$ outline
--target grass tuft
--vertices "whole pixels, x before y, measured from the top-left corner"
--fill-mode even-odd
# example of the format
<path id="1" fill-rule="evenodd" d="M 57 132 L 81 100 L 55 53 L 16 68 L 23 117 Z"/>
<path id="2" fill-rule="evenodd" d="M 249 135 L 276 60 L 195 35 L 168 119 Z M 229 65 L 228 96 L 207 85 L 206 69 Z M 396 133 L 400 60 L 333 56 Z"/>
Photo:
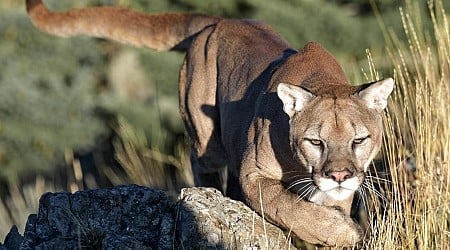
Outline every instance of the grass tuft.
<path id="1" fill-rule="evenodd" d="M 450 176 L 449 165 L 450 143 L 450 122 L 449 118 L 450 90 L 449 78 L 450 68 L 450 40 L 447 16 L 441 0 L 428 1 L 428 15 L 433 25 L 433 31 L 427 31 L 423 25 L 427 17 L 422 14 L 416 1 L 408 0 L 404 8 L 399 9 L 406 37 L 406 42 L 399 39 L 396 33 L 390 32 L 388 37 L 388 55 L 394 66 L 395 71 L 396 89 L 385 120 L 386 136 L 384 143 L 384 154 L 388 163 L 391 182 L 387 185 L 385 194 L 390 202 L 385 209 L 377 209 L 369 215 L 376 220 L 371 225 L 370 239 L 365 245 L 370 249 L 440 249 L 450 245 L 449 235 L 450 217 Z"/>

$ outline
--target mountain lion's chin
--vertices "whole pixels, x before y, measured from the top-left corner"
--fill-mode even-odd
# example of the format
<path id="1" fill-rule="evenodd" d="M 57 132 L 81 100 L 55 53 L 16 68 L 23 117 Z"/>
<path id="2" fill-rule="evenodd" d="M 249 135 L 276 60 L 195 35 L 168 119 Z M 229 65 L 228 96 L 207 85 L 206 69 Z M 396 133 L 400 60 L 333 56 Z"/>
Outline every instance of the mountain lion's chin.
<path id="1" fill-rule="evenodd" d="M 319 205 L 323 205 L 323 204 L 328 202 L 331 200 L 338 201 L 342 201 L 346 200 L 351 197 L 354 193 L 355 191 L 353 190 L 341 187 L 335 187 L 337 188 L 330 189 L 326 191 L 319 190 L 315 192 L 313 196 L 308 200 Z"/>
<path id="2" fill-rule="evenodd" d="M 338 187 L 336 188 L 325 192 L 328 196 L 334 200 L 338 201 L 342 201 L 347 199 L 348 198 L 352 195 L 353 195 L 355 191 L 346 188 L 340 187 Z"/>

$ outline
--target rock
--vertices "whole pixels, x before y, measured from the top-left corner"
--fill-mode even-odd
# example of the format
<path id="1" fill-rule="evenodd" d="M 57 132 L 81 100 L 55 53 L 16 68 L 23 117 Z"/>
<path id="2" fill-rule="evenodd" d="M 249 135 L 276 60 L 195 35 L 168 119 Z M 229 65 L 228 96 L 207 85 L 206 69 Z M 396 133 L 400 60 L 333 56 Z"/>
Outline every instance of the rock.
<path id="1" fill-rule="evenodd" d="M 285 236 L 281 230 L 268 222 L 264 222 L 262 218 L 243 203 L 238 201 L 235 201 L 223 196 L 218 190 L 210 188 L 188 188 L 182 190 L 179 198 L 178 207 L 178 215 L 177 224 L 178 240 L 185 246 L 187 241 L 193 249 L 217 248 L 224 249 L 287 249 L 290 245 L 290 241 Z"/>
<path id="2" fill-rule="evenodd" d="M 23 240 L 23 236 L 20 235 L 16 226 L 14 225 L 11 229 L 7 236 L 6 235 L 5 241 L 3 247 L 0 243 L 0 250 L 7 249 L 17 249 L 19 248 L 21 243 Z"/>
<path id="3" fill-rule="evenodd" d="M 6 238 L 3 247 L 0 243 L 0 249 L 58 249 L 77 249 L 81 248 L 94 249 L 228 249 L 282 249 L 292 247 L 280 229 L 267 222 L 242 203 L 226 198 L 217 190 L 210 188 L 189 188 L 183 189 L 178 201 L 174 201 L 162 191 L 134 185 L 128 186 L 118 186 L 114 188 L 82 191 L 73 194 L 65 192 L 44 194 L 40 200 L 38 215 L 29 215 L 23 238 L 14 226 Z"/>

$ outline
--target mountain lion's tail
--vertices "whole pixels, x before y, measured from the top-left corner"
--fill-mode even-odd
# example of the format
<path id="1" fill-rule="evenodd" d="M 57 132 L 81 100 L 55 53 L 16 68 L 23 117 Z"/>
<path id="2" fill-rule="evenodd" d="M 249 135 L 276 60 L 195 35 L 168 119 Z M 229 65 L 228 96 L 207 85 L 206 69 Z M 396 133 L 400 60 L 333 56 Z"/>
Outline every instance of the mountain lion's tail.
<path id="1" fill-rule="evenodd" d="M 42 0 L 26 0 L 28 14 L 35 26 L 43 31 L 56 35 L 65 37 L 77 35 L 84 35 L 110 39 L 123 43 L 141 47 L 146 47 L 157 50 L 183 50 L 188 48 L 193 37 L 199 32 L 205 28 L 215 24 L 221 20 L 220 18 L 196 14 L 157 14 L 153 15 L 145 14 L 139 12 L 117 7 L 94 7 L 82 9 L 76 9 L 63 12 L 50 12 L 43 3 Z"/>

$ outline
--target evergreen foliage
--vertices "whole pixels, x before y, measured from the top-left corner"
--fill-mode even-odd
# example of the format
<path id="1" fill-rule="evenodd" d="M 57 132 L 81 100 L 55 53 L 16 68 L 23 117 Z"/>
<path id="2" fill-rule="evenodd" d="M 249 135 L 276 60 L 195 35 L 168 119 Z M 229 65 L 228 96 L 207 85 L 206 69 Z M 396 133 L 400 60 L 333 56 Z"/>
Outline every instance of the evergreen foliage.
<path id="1" fill-rule="evenodd" d="M 98 76 L 96 72 L 104 66 L 99 45 L 93 40 L 82 38 L 68 40 L 55 38 L 44 34 L 33 28 L 24 12 L 18 13 L 10 10 L 0 13 L 0 164 L 1 168 L 0 178 L 14 181 L 24 174 L 33 174 L 37 172 L 51 170 L 54 165 L 62 162 L 64 150 L 72 148 L 85 148 L 95 143 L 95 139 L 105 132 L 105 126 L 99 118 L 94 115 L 94 110 L 97 105 L 95 87 Z"/>

